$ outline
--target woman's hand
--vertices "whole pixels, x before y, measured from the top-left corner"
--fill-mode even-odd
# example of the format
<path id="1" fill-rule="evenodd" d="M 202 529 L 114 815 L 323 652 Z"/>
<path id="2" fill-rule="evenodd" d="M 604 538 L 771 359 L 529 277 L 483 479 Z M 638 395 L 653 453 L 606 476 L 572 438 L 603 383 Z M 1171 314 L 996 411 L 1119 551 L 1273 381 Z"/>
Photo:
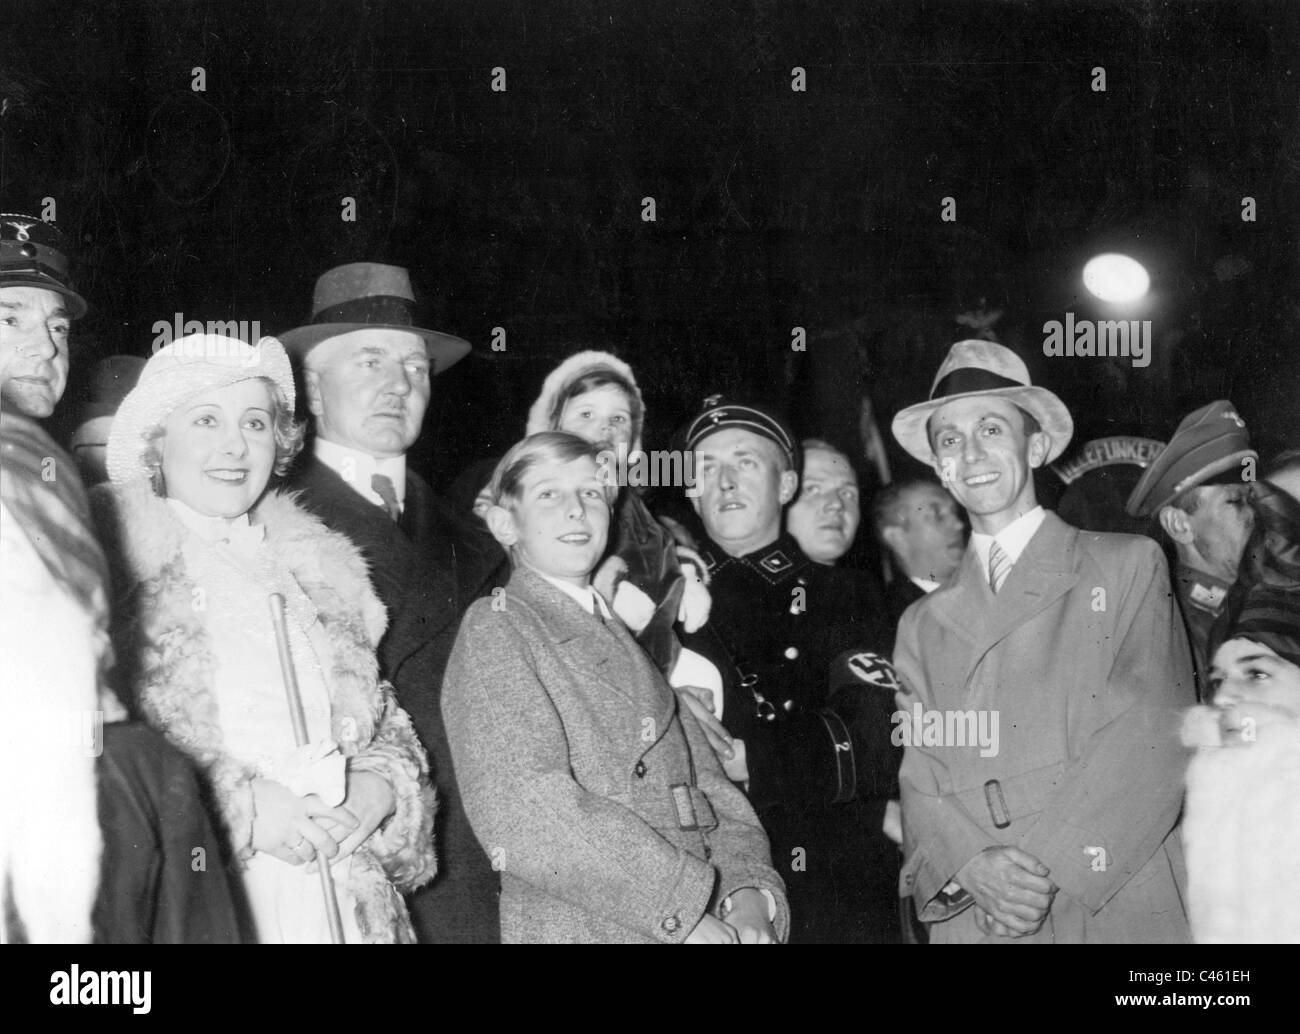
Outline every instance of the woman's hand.
<path id="1" fill-rule="evenodd" d="M 346 858 L 370 837 L 373 832 L 394 812 L 396 805 L 395 795 L 391 786 L 383 776 L 369 771 L 349 771 L 347 775 L 347 795 L 339 809 L 352 817 L 352 826 L 335 828 L 334 834 L 337 844 L 337 854 L 326 853 L 326 857 L 340 861 Z"/>
<path id="2" fill-rule="evenodd" d="M 734 944 L 739 943 L 739 935 L 735 929 L 716 917 L 706 914 L 701 919 L 685 940 L 685 944 Z"/>
<path id="3" fill-rule="evenodd" d="M 357 818 L 342 806 L 330 807 L 315 795 L 300 798 L 282 784 L 268 779 L 254 779 L 251 783 L 255 810 L 252 832 L 252 845 L 255 850 L 272 855 L 289 864 L 300 865 L 315 859 L 318 853 L 330 859 L 339 852 L 339 841 L 357 825 Z"/>

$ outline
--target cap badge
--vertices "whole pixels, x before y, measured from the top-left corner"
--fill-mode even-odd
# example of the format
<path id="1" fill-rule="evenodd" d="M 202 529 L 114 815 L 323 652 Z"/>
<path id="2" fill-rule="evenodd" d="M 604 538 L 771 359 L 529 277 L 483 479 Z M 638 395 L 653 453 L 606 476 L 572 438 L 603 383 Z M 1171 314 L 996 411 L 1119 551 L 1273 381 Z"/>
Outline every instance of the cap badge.
<path id="1" fill-rule="evenodd" d="M 6 221 L 5 225 L 13 227 L 16 232 L 16 240 L 20 242 L 25 242 L 30 240 L 29 230 L 37 224 L 30 222 L 26 223 L 10 221 Z"/>

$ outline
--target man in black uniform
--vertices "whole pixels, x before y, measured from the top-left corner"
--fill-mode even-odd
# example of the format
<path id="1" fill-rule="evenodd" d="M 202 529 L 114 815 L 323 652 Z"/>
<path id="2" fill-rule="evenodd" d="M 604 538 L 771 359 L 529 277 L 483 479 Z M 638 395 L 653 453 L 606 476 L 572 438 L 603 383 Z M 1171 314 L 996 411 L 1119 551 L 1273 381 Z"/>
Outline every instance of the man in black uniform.
<path id="1" fill-rule="evenodd" d="M 895 942 L 899 939 L 897 847 L 881 830 L 887 802 L 898 797 L 897 773 L 901 752 L 891 744 L 894 678 L 878 589 L 858 573 L 813 563 L 783 529 L 783 509 L 798 491 L 798 449 L 793 435 L 780 419 L 758 406 L 729 403 L 714 395 L 685 431 L 685 446 L 696 453 L 697 496 L 692 501 L 708 535 L 700 552 L 712 576 L 713 609 L 710 623 L 684 643 L 711 658 L 725 675 L 722 721 L 735 739 L 735 758 L 723 759 L 729 775 L 745 788 L 771 840 L 774 864 L 787 883 L 792 916 L 791 943 Z"/>
<path id="2" fill-rule="evenodd" d="M 1257 453 L 1250 448 L 1249 431 L 1230 401 L 1218 400 L 1189 414 L 1178 426 L 1167 446 L 1146 469 L 1129 498 L 1125 508 L 1132 517 L 1154 516 L 1173 544 L 1178 561 L 1174 587 L 1192 647 L 1200 695 L 1204 698 L 1209 659 L 1206 655 L 1208 635 L 1237 576 L 1241 556 L 1254 523 L 1249 497 L 1256 475 Z"/>

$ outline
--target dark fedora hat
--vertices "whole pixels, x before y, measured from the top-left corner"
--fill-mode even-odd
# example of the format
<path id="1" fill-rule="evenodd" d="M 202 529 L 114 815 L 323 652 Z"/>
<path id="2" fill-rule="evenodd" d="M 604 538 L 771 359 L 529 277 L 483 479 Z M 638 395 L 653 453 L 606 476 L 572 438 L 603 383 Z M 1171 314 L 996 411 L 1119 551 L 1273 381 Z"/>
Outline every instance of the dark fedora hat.
<path id="1" fill-rule="evenodd" d="M 70 317 L 75 319 L 85 315 L 87 304 L 74 288 L 69 273 L 69 249 L 64 236 L 55 226 L 35 216 L 18 213 L 0 213 L 0 287 L 30 286 L 52 291 L 65 296 Z"/>
<path id="2" fill-rule="evenodd" d="M 435 374 L 444 371 L 471 351 L 471 343 L 458 337 L 416 326 L 414 317 L 415 301 L 407 269 L 397 266 L 363 262 L 342 265 L 329 270 L 317 279 L 313 296 L 311 323 L 282 332 L 278 337 L 290 353 L 301 357 L 322 341 L 358 330 L 386 329 L 408 332 L 423 338 Z"/>

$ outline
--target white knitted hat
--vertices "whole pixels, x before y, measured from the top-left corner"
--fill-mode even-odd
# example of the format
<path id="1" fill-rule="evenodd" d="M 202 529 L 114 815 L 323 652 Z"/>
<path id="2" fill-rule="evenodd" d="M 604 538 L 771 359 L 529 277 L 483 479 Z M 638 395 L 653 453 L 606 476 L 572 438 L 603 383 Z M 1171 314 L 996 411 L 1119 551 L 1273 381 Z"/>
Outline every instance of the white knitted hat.
<path id="1" fill-rule="evenodd" d="M 547 375 L 539 396 L 530 408 L 525 434 L 530 435 L 538 432 L 557 429 L 551 422 L 551 413 L 556 399 L 567 386 L 582 376 L 604 370 L 615 374 L 628 382 L 633 391 L 633 432 L 629 448 L 631 454 L 640 450 L 644 419 L 644 404 L 640 390 L 629 364 L 606 352 L 590 350 L 577 353 L 567 358 Z"/>
<path id="2" fill-rule="evenodd" d="M 289 358 L 279 340 L 264 336 L 255 347 L 234 338 L 209 334 L 195 334 L 175 340 L 159 350 L 147 362 L 134 389 L 122 401 L 111 428 L 107 449 L 107 472 L 114 485 L 149 479 L 151 472 L 143 458 L 147 443 L 144 434 L 164 421 L 178 405 L 199 393 L 255 378 L 267 378 L 279 388 L 292 412 L 296 396 Z"/>

